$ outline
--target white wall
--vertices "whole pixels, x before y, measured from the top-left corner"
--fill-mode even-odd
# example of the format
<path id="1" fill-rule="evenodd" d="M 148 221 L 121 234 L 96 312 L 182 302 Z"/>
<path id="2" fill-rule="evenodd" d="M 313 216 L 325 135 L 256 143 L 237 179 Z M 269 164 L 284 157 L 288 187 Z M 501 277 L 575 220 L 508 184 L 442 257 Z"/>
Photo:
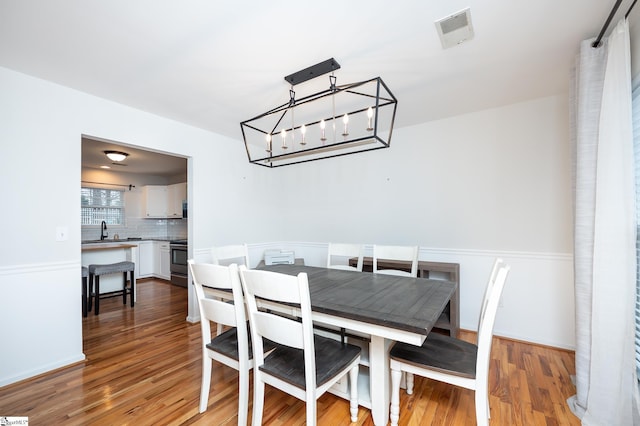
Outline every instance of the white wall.
<path id="1" fill-rule="evenodd" d="M 283 226 L 283 240 L 299 240 L 302 234 L 309 241 L 324 241 L 348 238 L 367 243 L 419 244 L 427 247 L 565 253 L 572 252 L 571 181 L 568 126 L 568 105 L 565 97 L 550 97 L 533 101 L 394 130 L 391 148 L 273 170 L 277 176 L 283 192 L 279 216 Z"/>
<path id="2" fill-rule="evenodd" d="M 3 207 L 0 223 L 0 233 L 7 243 L 0 248 L 0 323 L 0 341 L 3 347 L 0 357 L 0 386 L 30 376 L 83 359 L 80 302 L 81 231 L 79 201 L 81 174 L 81 134 L 88 134 L 194 158 L 197 167 L 189 166 L 189 179 L 197 178 L 189 189 L 189 199 L 198 200 L 192 208 L 189 228 L 201 230 L 189 236 L 195 245 L 211 244 L 211 239 L 201 237 L 205 233 L 215 238 L 220 223 L 228 222 L 236 216 L 241 219 L 256 196 L 250 187 L 239 188 L 225 163 L 232 162 L 235 170 L 249 169 L 240 142 L 120 105 L 5 69 L 0 67 L 0 139 L 4 151 L 0 159 Z M 225 194 L 242 193 L 242 197 L 226 207 L 215 199 L 215 186 L 222 187 Z M 60 226 L 68 228 L 68 241 L 56 242 L 56 229 Z"/>
<path id="3" fill-rule="evenodd" d="M 559 347 L 574 348 L 574 308 L 572 246 L 572 199 L 567 97 L 545 98 L 395 130 L 390 149 L 297 165 L 271 170 L 282 190 L 276 209 L 282 229 L 276 242 L 291 249 L 308 264 L 322 266 L 325 261 L 326 241 L 393 244 L 419 244 L 421 259 L 459 263 L 461 267 L 461 325 L 469 330 L 476 327 L 479 306 L 494 257 L 501 256 L 513 266 L 504 294 L 502 306 L 496 322 L 496 334 Z M 252 259 L 256 263 L 265 244 L 253 244 Z M 250 239 L 244 242 L 260 243 L 264 240 Z M 269 226 L 276 222 L 264 221 L 263 226 Z M 276 188 L 266 188 L 272 194 Z"/>
<path id="4" fill-rule="evenodd" d="M 571 233 L 567 108 L 564 97 L 553 97 L 402 129 L 395 129 L 391 149 L 272 170 L 248 164 L 240 138 L 230 139 L 4 69 L 0 67 L 0 137 L 5 153 L 0 159 L 2 194 L 6 207 L 0 229 L 5 239 L 0 258 L 0 290 L 3 351 L 0 355 L 0 386 L 83 359 L 79 306 L 80 226 L 78 203 L 81 174 L 81 134 L 86 134 L 189 157 L 188 170 L 190 210 L 189 231 L 192 255 L 203 254 L 211 245 L 244 242 L 266 247 L 272 242 L 288 241 L 307 250 L 310 264 L 321 260 L 323 244 L 328 241 L 375 243 L 421 244 L 421 258 L 441 258 L 462 263 L 462 326 L 472 328 L 477 315 L 476 308 L 494 254 L 514 259 L 514 270 L 505 293 L 504 312 L 496 327 L 502 334 L 568 347 L 573 347 L 573 304 L 570 267 Z M 55 233 L 57 226 L 69 227 L 69 241 L 56 242 Z M 192 299 L 189 305 L 189 317 L 197 314 Z"/>

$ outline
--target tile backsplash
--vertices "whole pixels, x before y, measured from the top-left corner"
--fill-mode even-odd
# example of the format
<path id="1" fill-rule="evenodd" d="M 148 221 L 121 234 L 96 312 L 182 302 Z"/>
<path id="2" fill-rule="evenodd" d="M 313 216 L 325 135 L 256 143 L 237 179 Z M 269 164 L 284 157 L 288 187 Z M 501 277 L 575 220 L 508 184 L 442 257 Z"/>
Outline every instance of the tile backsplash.
<path id="1" fill-rule="evenodd" d="M 187 219 L 152 219 L 132 218 L 130 217 L 126 219 L 126 225 L 108 225 L 107 231 L 109 239 L 112 239 L 117 233 L 120 239 L 134 238 L 151 239 L 178 239 L 187 238 Z M 100 238 L 100 226 L 82 226 L 81 235 L 81 240 L 95 240 Z"/>

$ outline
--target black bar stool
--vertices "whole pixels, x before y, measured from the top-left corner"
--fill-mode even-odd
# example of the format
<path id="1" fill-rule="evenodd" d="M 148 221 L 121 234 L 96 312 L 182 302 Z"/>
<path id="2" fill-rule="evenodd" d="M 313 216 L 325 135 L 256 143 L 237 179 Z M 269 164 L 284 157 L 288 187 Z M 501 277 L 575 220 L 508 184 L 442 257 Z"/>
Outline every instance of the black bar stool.
<path id="1" fill-rule="evenodd" d="M 123 273 L 123 287 L 122 291 L 123 297 L 123 304 L 126 304 L 127 293 L 130 293 L 130 303 L 131 307 L 134 307 L 135 290 L 135 279 L 134 277 L 135 263 L 128 261 L 119 262 L 110 264 L 93 264 L 89 265 L 89 284 L 91 288 L 88 300 L 88 310 L 92 310 L 92 300 L 95 300 L 95 315 L 99 315 L 99 308 L 100 290 L 99 288 L 100 276 L 115 273 Z M 130 285 L 127 289 L 127 271 L 130 275 Z"/>

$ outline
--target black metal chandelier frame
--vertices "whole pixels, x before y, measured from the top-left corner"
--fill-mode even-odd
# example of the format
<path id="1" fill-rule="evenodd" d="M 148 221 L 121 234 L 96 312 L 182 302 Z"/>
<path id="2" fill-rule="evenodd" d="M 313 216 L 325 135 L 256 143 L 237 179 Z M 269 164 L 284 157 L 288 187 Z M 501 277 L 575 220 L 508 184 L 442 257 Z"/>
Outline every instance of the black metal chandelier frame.
<path id="1" fill-rule="evenodd" d="M 336 86 L 336 77 L 331 74 L 329 88 L 296 100 L 293 86 L 339 68 L 339 65 L 333 58 L 285 77 L 291 85 L 289 101 L 262 114 L 240 123 L 247 153 L 250 163 L 272 168 L 381 149 L 390 147 L 391 136 L 396 112 L 397 100 L 380 77 L 359 82 Z M 344 114 L 345 126 L 342 140 L 336 140 L 335 135 L 336 117 L 335 110 L 335 99 L 342 94 L 364 101 L 363 105 L 350 110 L 348 114 L 354 116 L 369 114 L 369 123 L 366 129 L 367 133 L 350 138 L 347 129 L 347 113 Z M 294 110 L 302 108 L 306 105 L 332 96 L 334 104 L 333 111 L 319 112 L 320 116 L 296 125 L 293 119 Z M 333 123 L 334 135 L 333 142 L 306 148 L 304 133 L 307 127 L 322 126 L 325 121 Z M 297 146 L 292 146 L 292 151 L 285 151 L 288 147 L 283 145 L 280 153 L 275 153 L 273 136 L 279 134 L 278 130 L 284 135 L 291 134 L 294 141 L 296 132 L 302 133 L 302 139 Z M 379 112 L 383 110 L 391 110 L 385 117 L 389 123 L 387 134 L 381 135 L 379 131 Z M 266 141 L 266 149 L 257 150 L 248 140 L 250 134 L 254 138 L 259 136 Z M 288 113 L 292 115 L 292 124 L 283 124 Z M 260 120 L 272 116 L 272 121 L 266 126 Z M 323 127 L 321 140 L 326 141 Z M 368 86 L 373 89 L 369 92 L 362 89 Z M 256 151 L 267 154 L 256 155 Z"/>

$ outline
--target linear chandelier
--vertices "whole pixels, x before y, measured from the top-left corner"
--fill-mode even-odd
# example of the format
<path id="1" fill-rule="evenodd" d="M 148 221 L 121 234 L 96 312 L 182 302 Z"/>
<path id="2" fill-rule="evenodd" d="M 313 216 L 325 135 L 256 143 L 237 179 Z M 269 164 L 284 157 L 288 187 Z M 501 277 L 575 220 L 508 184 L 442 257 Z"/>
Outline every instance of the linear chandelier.
<path id="1" fill-rule="evenodd" d="M 291 85 L 288 102 L 255 117 L 240 123 L 249 162 L 255 164 L 271 168 L 385 148 L 389 148 L 394 123 L 397 101 L 380 77 L 351 84 L 337 85 L 334 71 L 341 67 L 334 59 L 332 58 L 285 77 Z M 325 90 L 297 99 L 293 86 L 330 72 L 329 87 Z"/>

